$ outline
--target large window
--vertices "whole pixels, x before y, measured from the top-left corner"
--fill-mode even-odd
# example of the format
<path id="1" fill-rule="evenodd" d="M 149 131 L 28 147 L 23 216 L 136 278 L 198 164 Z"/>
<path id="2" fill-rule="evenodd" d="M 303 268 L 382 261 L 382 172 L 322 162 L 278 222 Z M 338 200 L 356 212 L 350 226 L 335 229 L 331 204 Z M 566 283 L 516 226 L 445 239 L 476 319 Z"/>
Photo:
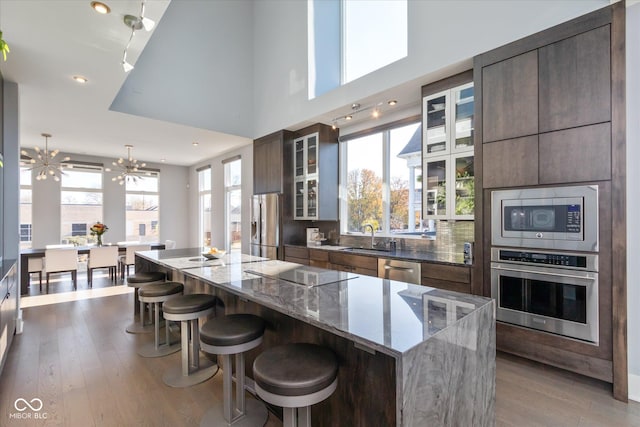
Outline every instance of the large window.
<path id="1" fill-rule="evenodd" d="M 126 241 L 155 242 L 159 242 L 159 171 L 153 171 L 145 170 L 145 174 L 142 178 L 135 180 L 128 179 L 126 183 Z"/>
<path id="2" fill-rule="evenodd" d="M 241 158 L 235 158 L 224 162 L 225 186 L 225 213 L 226 235 L 226 246 L 229 251 L 241 251 L 241 219 L 242 205 L 241 200 L 242 196 L 241 185 Z"/>
<path id="3" fill-rule="evenodd" d="M 20 167 L 20 209 L 19 213 L 20 223 L 20 249 L 32 248 L 32 171 L 27 167 Z"/>
<path id="4" fill-rule="evenodd" d="M 421 200 L 421 147 L 420 124 L 416 122 L 397 126 L 342 142 L 343 158 L 341 178 L 343 199 L 342 203 L 343 233 L 363 233 L 365 224 L 371 224 L 376 232 L 384 235 L 413 233 L 420 224 Z"/>
<path id="5" fill-rule="evenodd" d="M 407 26 L 407 0 L 342 0 L 342 50 L 343 54 L 342 65 L 343 74 L 342 82 L 347 83 L 394 62 L 406 56 L 408 35 Z"/>
<path id="6" fill-rule="evenodd" d="M 308 0 L 308 53 L 309 99 L 313 98 L 383 67 L 407 56 L 408 50 L 408 0 Z"/>
<path id="7" fill-rule="evenodd" d="M 103 221 L 103 172 L 101 166 L 81 165 L 73 165 L 66 170 L 61 178 L 61 242 L 66 243 L 71 243 L 79 245 L 84 245 L 97 239 L 89 235 L 89 229 L 94 222 Z"/>
<path id="8" fill-rule="evenodd" d="M 199 220 L 198 218 L 199 228 L 200 244 L 203 246 L 211 246 L 211 170 L 210 166 L 198 170 L 199 202 Z"/>

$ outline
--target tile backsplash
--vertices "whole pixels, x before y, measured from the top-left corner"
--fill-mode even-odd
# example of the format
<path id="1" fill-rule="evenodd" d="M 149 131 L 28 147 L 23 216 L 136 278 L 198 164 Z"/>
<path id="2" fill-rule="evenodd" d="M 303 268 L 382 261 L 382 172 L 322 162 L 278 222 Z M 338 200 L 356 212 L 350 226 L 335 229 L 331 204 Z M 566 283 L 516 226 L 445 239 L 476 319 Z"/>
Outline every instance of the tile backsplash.
<path id="1" fill-rule="evenodd" d="M 435 238 L 409 238 L 395 237 L 398 249 L 420 252 L 462 253 L 464 242 L 474 242 L 474 221 L 436 221 L 436 229 Z M 339 236 L 339 241 L 331 244 L 338 244 L 343 246 L 362 247 L 369 247 L 371 241 L 369 236 L 353 235 L 347 235 L 343 234 Z M 389 237 L 375 237 L 374 244 L 381 247 L 384 246 L 388 247 L 388 242 L 393 238 Z"/>

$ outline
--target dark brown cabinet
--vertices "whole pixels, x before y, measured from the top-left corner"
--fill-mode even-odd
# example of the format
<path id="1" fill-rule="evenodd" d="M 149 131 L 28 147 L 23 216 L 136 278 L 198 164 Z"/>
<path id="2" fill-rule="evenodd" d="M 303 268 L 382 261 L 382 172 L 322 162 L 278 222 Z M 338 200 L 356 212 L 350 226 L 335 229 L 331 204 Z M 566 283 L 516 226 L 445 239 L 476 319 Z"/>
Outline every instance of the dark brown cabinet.
<path id="1" fill-rule="evenodd" d="M 351 272 L 370 276 L 377 277 L 378 273 L 378 263 L 377 258 L 373 257 L 358 255 L 335 252 L 331 252 L 329 255 L 330 268 L 335 270 Z"/>
<path id="2" fill-rule="evenodd" d="M 285 245 L 284 250 L 284 260 L 288 262 L 292 262 L 301 264 L 305 265 L 309 265 L 309 250 L 303 247 L 289 246 Z"/>
<path id="3" fill-rule="evenodd" d="M 604 122 L 611 120 L 610 27 L 607 25 L 543 47 L 539 51 L 539 119 L 540 133 Z"/>
<path id="4" fill-rule="evenodd" d="M 283 193 L 283 179 L 284 171 L 283 164 L 284 160 L 283 153 L 285 143 L 294 138 L 294 134 L 288 131 L 282 130 L 255 140 L 254 143 L 253 162 L 254 194 L 279 193 Z"/>
<path id="5" fill-rule="evenodd" d="M 483 151 L 483 188 L 493 188 L 517 186 L 529 186 L 538 184 L 538 135 L 524 137 L 500 141 L 484 144 Z"/>
<path id="6" fill-rule="evenodd" d="M 422 263 L 421 268 L 421 285 L 428 286 L 453 291 L 467 293 L 471 293 L 471 278 L 470 267 L 429 263 Z"/>
<path id="7" fill-rule="evenodd" d="M 538 74 L 537 51 L 534 50 L 482 68 L 482 91 L 483 131 L 483 142 L 488 142 L 514 138 L 538 133 Z"/>

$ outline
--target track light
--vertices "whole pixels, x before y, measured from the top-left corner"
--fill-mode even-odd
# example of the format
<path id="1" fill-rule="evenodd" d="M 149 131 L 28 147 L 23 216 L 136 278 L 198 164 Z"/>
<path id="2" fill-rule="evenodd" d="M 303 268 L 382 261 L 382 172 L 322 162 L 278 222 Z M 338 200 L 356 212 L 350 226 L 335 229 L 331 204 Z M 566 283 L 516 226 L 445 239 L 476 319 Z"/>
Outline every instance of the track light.
<path id="1" fill-rule="evenodd" d="M 124 24 L 131 29 L 131 35 L 125 47 L 121 64 L 125 73 L 130 71 L 135 67 L 127 61 L 127 53 L 136 31 L 144 28 L 147 31 L 151 31 L 155 25 L 154 21 L 148 18 L 144 17 L 145 7 L 145 1 L 143 0 L 141 6 L 141 12 L 139 17 L 131 15 L 125 15 L 123 19 Z"/>

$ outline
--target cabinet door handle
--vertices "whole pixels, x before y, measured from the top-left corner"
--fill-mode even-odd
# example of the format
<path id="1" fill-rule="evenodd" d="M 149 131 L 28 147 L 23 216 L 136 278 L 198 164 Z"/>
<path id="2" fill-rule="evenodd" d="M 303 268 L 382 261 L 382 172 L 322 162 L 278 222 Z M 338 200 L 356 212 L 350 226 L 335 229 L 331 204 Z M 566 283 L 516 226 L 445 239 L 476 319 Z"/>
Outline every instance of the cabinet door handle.
<path id="1" fill-rule="evenodd" d="M 384 268 L 386 270 L 399 270 L 404 271 L 413 272 L 413 268 L 411 267 L 407 267 L 395 266 L 385 265 Z"/>

